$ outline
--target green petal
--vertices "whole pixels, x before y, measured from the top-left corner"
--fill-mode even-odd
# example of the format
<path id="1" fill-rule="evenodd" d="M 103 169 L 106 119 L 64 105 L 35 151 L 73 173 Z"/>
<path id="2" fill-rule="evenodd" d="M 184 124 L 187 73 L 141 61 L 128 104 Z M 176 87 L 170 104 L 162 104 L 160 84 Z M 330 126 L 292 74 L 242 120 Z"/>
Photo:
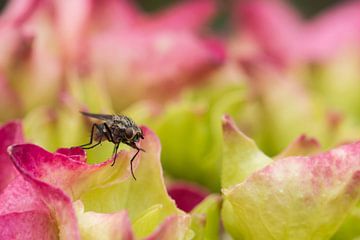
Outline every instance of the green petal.
<path id="1" fill-rule="evenodd" d="M 132 223 L 135 223 L 135 236 L 145 236 L 149 234 L 167 217 L 171 215 L 183 213 L 177 209 L 173 200 L 168 196 L 162 176 L 162 171 L 160 161 L 160 143 L 158 138 L 149 130 L 144 127 L 144 139 L 141 146 L 147 152 L 141 152 L 140 161 L 135 171 L 136 180 L 130 178 L 122 182 L 114 184 L 110 186 L 99 186 L 99 188 L 86 192 L 79 198 L 84 202 L 85 211 L 93 211 L 101 213 L 108 213 L 117 212 L 121 210 L 127 210 Z M 136 222 L 145 217 L 148 219 L 148 226 L 141 229 L 136 226 Z"/>
<path id="2" fill-rule="evenodd" d="M 213 194 L 215 195 L 210 195 L 205 199 L 194 209 L 193 209 L 191 213 L 192 217 L 192 221 L 191 228 L 195 234 L 193 240 L 200 240 L 204 239 L 209 240 L 216 240 L 219 238 L 220 216 L 220 210 L 221 200 L 220 196 Z"/>

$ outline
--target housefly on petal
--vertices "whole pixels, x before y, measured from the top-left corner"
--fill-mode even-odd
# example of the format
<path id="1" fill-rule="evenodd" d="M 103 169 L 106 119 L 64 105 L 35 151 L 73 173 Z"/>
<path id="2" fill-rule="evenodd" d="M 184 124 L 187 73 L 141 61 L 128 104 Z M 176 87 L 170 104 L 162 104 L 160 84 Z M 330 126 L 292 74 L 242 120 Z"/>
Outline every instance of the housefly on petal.
<path id="1" fill-rule="evenodd" d="M 137 150 L 137 151 L 130 161 L 131 171 L 132 176 L 136 180 L 133 170 L 133 166 L 132 165 L 133 161 L 140 151 L 146 151 L 140 148 L 135 144 L 141 139 L 139 138 L 144 139 L 143 133 L 141 129 L 137 126 L 133 120 L 126 116 L 122 115 L 117 115 L 97 114 L 85 112 L 81 112 L 84 116 L 104 121 L 101 123 L 93 123 L 91 131 L 91 134 L 89 143 L 78 146 L 84 149 L 89 149 L 93 148 L 98 145 L 103 141 L 108 141 L 114 144 L 113 155 L 113 162 L 111 165 L 112 167 L 115 163 L 117 153 L 120 143 L 123 143 Z M 97 143 L 93 144 L 94 140 Z"/>

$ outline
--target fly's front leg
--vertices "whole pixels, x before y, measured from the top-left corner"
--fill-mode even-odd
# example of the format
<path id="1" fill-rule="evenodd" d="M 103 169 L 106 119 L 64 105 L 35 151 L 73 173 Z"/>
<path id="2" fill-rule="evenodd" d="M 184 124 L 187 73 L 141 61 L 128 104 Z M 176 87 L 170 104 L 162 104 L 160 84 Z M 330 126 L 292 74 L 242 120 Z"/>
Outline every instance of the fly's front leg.
<path id="1" fill-rule="evenodd" d="M 93 141 L 95 128 L 101 133 L 102 132 L 100 127 L 95 123 L 92 125 L 92 127 L 90 141 L 89 143 L 78 146 L 79 147 L 81 147 L 83 149 L 90 149 L 100 144 L 101 142 L 101 137 L 99 141 L 95 144 L 91 146 L 87 147 L 85 146 L 91 145 Z"/>
<path id="2" fill-rule="evenodd" d="M 138 154 L 140 150 L 138 147 L 137 151 L 130 161 L 131 172 L 132 176 L 134 179 L 135 181 L 136 179 L 136 178 L 133 171 L 133 161 L 136 157 Z"/>
<path id="3" fill-rule="evenodd" d="M 133 162 L 140 151 L 146 152 L 145 151 L 145 150 L 141 148 L 137 147 L 135 143 L 124 143 L 131 147 L 137 150 L 137 151 L 133 157 L 131 158 L 130 163 L 132 177 L 133 177 L 135 181 L 136 179 L 136 178 L 133 171 Z"/>
<path id="4" fill-rule="evenodd" d="M 108 134 L 104 135 L 107 137 L 108 141 L 113 142 L 111 143 L 118 144 L 114 142 L 114 139 L 112 135 L 112 132 L 109 126 L 105 123 L 102 125 L 104 125 L 106 130 Z"/>
<path id="5" fill-rule="evenodd" d="M 114 165 L 116 160 L 118 148 L 119 148 L 120 143 L 116 144 L 115 144 L 113 152 L 113 163 L 110 165 L 113 166 Z"/>

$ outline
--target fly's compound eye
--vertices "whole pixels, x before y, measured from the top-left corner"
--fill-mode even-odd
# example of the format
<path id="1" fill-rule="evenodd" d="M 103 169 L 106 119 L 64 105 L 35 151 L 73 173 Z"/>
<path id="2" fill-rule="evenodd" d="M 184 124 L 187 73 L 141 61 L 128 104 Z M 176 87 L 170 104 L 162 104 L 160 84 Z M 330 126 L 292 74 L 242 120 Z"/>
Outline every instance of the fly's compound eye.
<path id="1" fill-rule="evenodd" d="M 125 135 L 127 139 L 132 139 L 134 135 L 134 132 L 132 128 L 126 128 L 125 131 Z"/>

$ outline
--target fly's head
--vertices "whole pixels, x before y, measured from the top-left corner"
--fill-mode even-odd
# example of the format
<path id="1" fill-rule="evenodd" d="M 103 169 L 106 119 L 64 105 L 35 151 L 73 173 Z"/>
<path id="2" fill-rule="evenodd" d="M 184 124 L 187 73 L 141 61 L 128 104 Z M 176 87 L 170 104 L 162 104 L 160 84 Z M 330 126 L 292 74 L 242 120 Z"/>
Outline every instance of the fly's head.
<path id="1" fill-rule="evenodd" d="M 126 140 L 130 143 L 135 143 L 139 141 L 141 139 L 139 138 L 144 139 L 143 133 L 141 129 L 141 128 L 137 127 L 139 126 L 134 125 L 134 126 L 127 127 L 125 130 L 125 134 Z"/>
<path id="2" fill-rule="evenodd" d="M 123 133 L 124 138 L 123 140 L 132 146 L 136 146 L 136 144 L 140 139 L 144 139 L 143 133 L 141 129 L 136 125 L 134 121 L 133 121 L 129 118 L 125 116 L 120 116 L 118 123 L 118 126 L 122 129 L 124 129 L 124 135 Z"/>

